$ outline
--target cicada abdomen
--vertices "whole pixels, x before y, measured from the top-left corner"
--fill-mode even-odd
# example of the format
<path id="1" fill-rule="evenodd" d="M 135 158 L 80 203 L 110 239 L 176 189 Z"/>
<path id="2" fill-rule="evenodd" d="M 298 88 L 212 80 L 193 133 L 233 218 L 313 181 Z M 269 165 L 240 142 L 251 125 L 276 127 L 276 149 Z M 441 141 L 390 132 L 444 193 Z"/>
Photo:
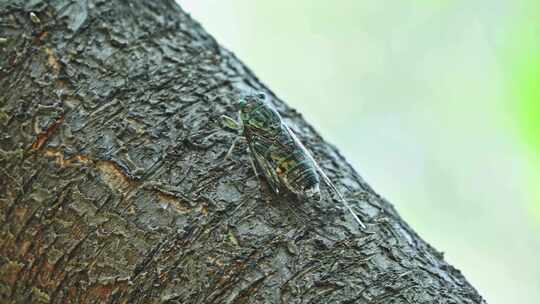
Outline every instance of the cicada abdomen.
<path id="1" fill-rule="evenodd" d="M 320 182 L 316 169 L 311 159 L 301 151 L 295 151 L 287 155 L 284 155 L 281 161 L 276 164 L 276 173 L 291 192 L 298 194 L 302 196 L 319 198 L 320 194 L 319 186 Z"/>

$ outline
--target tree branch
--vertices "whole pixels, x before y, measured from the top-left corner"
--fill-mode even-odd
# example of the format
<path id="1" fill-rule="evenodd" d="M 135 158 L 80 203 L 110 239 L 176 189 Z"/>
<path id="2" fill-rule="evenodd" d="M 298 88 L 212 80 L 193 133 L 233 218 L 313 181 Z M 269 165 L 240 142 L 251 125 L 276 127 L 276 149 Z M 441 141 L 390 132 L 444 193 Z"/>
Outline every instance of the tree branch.
<path id="1" fill-rule="evenodd" d="M 224 49 L 172 1 L 37 0 L 0 3 L 0 127 L 0 299 L 4 303 L 485 303 L 458 270 L 447 264 L 442 255 L 422 240 L 397 214 L 391 205 L 379 196 L 357 174 L 334 147 L 325 142 L 303 118 L 266 88 L 233 54 Z M 222 160 L 236 135 L 222 128 L 219 118 L 223 114 L 234 115 L 232 105 L 241 90 L 264 91 L 364 221 L 369 228 L 361 230 L 327 190 L 320 201 L 300 201 L 285 195 L 277 198 L 251 170 L 245 144 L 240 141 L 228 160 Z"/>

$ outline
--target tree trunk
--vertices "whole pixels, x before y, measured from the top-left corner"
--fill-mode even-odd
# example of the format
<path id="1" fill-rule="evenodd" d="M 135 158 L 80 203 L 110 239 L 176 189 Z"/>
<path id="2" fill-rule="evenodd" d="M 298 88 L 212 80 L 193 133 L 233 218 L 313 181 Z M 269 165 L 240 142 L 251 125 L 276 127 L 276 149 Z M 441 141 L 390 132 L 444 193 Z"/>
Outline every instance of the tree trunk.
<path id="1" fill-rule="evenodd" d="M 440 253 L 428 245 L 400 218 L 390 204 L 373 191 L 330 144 L 326 143 L 300 115 L 271 93 L 234 55 L 221 47 L 173 1 L 37 0 L 0 3 L 0 216 L 0 303 L 485 303 L 458 270 L 447 264 Z M 223 158 L 237 134 L 221 127 L 220 115 L 235 116 L 232 104 L 243 89 L 265 92 L 368 226 L 362 231 L 339 202 L 325 189 L 321 201 L 304 201 L 285 195 L 277 197 L 251 169 L 245 142 L 240 142 L 228 160 Z"/>

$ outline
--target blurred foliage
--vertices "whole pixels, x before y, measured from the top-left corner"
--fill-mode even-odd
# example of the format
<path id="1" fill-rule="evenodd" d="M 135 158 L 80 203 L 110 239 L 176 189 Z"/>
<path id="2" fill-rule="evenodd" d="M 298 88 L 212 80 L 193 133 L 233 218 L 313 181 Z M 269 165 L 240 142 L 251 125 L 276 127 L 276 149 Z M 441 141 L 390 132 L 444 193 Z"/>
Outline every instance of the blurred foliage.
<path id="1" fill-rule="evenodd" d="M 511 84 L 513 96 L 516 98 L 518 123 L 527 145 L 531 150 L 531 154 L 532 163 L 535 169 L 531 174 L 530 183 L 533 207 L 533 211 L 540 225 L 540 2 L 537 0 L 527 0 L 522 7 L 521 17 L 517 19 L 513 33 L 511 43 L 508 51 L 510 68 L 509 79 Z"/>

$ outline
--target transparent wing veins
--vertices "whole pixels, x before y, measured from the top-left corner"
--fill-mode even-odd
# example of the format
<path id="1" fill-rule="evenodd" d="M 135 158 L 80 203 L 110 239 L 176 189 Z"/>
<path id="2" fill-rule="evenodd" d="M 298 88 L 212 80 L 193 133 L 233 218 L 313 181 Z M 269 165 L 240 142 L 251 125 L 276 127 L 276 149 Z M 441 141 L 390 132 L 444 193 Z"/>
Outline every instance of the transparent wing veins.
<path id="1" fill-rule="evenodd" d="M 366 229 L 365 225 L 356 214 L 352 208 L 347 202 L 341 193 L 322 169 L 315 160 L 311 154 L 300 141 L 295 134 L 289 127 L 285 125 L 286 130 L 297 144 L 311 160 L 314 164 L 317 171 L 323 179 L 325 183 L 330 188 L 337 194 L 340 200 L 349 211 L 357 223 L 364 229 Z"/>

